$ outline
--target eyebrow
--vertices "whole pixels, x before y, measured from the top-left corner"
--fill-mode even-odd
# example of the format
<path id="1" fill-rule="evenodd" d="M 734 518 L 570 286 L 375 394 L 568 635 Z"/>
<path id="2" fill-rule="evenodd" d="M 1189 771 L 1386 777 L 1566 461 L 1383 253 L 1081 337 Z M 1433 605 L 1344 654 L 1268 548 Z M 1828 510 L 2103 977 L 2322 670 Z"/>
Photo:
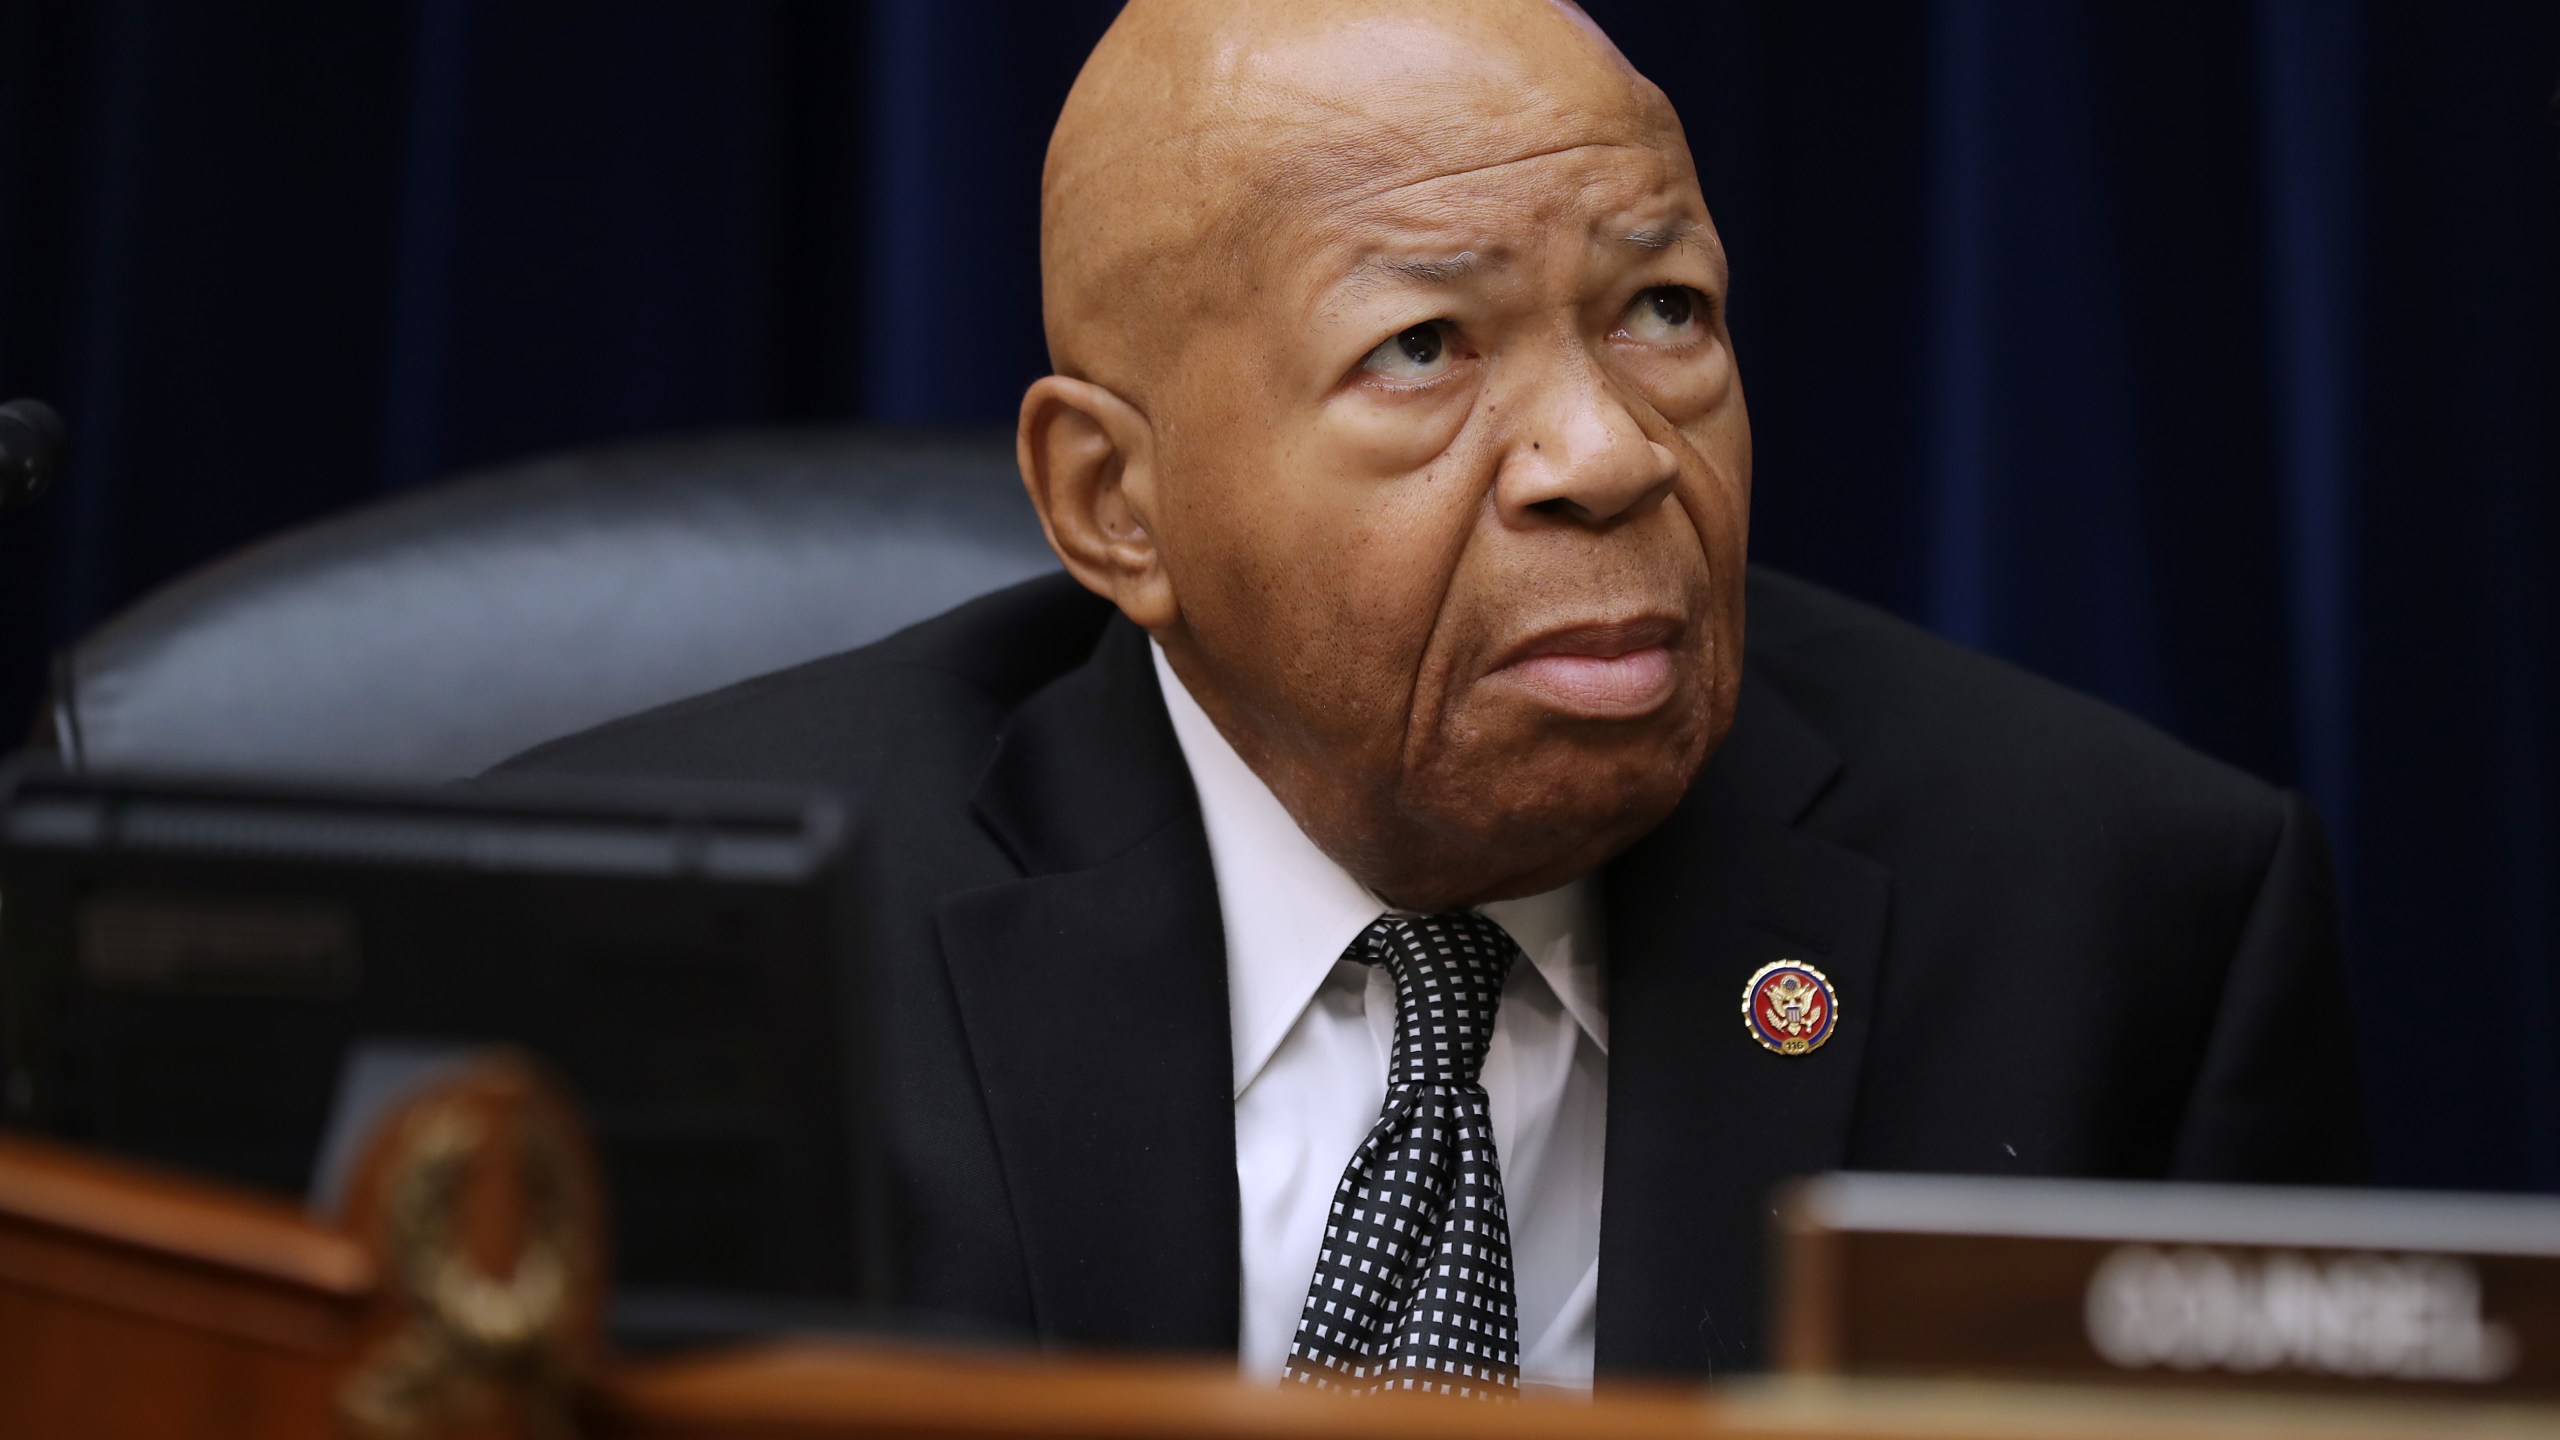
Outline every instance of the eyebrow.
<path id="1" fill-rule="evenodd" d="M 1657 227 L 1641 228 L 1619 236 L 1619 244 L 1649 252 L 1666 251 L 1692 242 L 1701 228 L 1693 221 L 1680 221 Z"/>
<path id="2" fill-rule="evenodd" d="M 1383 280 L 1393 280 L 1422 286 L 1441 287 L 1455 284 L 1484 269 L 1497 268 L 1505 263 L 1504 257 L 1486 255 L 1473 249 L 1444 255 L 1395 257 L 1371 256 L 1363 259 L 1345 279 L 1352 288 L 1365 289 Z"/>

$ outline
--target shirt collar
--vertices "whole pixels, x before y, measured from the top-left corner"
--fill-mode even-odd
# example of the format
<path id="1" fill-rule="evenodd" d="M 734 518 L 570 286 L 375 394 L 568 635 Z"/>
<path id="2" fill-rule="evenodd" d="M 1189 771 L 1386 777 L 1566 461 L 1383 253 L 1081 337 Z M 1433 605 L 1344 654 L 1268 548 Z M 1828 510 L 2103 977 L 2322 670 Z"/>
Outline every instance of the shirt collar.
<path id="1" fill-rule="evenodd" d="M 1240 1095 L 1265 1066 L 1354 940 L 1389 907 L 1312 843 L 1258 775 L 1245 763 L 1172 670 L 1159 644 L 1149 645 L 1167 710 L 1195 787 L 1211 856 L 1225 941 L 1235 1092 Z M 1555 891 L 1484 906 L 1482 911 L 1509 932 L 1566 1009 L 1605 1053 L 1608 1041 L 1601 997 L 1597 888 L 1587 876 Z"/>
<path id="2" fill-rule="evenodd" d="M 1586 875 L 1558 888 L 1533 895 L 1485 904 L 1480 912 L 1504 927 L 1569 1014 L 1605 1055 L 1609 1044 L 1603 985 L 1603 918 L 1596 875 Z"/>

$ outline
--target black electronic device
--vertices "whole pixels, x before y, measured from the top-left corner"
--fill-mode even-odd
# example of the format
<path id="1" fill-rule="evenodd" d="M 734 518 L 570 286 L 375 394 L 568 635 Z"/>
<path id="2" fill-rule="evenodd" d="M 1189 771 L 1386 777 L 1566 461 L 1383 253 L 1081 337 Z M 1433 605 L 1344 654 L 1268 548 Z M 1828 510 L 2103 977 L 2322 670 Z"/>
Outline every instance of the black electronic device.
<path id="1" fill-rule="evenodd" d="M 310 1192 L 350 1079 L 373 1061 L 502 1042 L 535 1052 L 572 1085 L 595 1133 L 611 1193 L 616 1274 L 628 1296 L 764 1297 L 867 1307 L 889 1300 L 891 1223 L 867 1111 L 863 999 L 842 949 L 842 806 L 828 794 L 763 788 L 558 784 L 405 792 L 67 774 L 30 764 L 0 779 L 0 1028 L 8 1124 L 290 1192 Z"/>

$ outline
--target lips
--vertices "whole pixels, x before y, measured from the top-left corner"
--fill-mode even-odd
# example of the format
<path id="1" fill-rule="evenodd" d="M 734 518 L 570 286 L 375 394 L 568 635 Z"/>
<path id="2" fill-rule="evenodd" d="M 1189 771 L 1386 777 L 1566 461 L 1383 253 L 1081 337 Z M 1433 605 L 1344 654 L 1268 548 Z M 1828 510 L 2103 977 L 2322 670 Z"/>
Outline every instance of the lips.
<path id="1" fill-rule="evenodd" d="M 1678 620 L 1657 615 L 1586 623 L 1549 630 L 1511 651 L 1493 675 L 1528 692 L 1553 709 L 1588 718 L 1629 718 L 1649 713 L 1670 698 L 1675 679 L 1670 644 L 1682 628 Z"/>

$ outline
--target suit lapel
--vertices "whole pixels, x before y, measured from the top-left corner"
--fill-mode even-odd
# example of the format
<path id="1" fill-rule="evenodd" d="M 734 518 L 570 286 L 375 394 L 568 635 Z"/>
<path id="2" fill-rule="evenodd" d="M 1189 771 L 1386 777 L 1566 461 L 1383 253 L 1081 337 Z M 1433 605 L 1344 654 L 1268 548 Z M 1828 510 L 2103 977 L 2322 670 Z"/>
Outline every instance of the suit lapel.
<path id="1" fill-rule="evenodd" d="M 1765 1264 L 1772 1186 L 1783 1178 L 1836 1168 L 1842 1161 L 1872 1004 L 1887 909 L 1888 874 L 1869 860 L 1791 828 L 1839 770 L 1837 755 L 1776 695 L 1747 678 L 1732 732 L 1678 812 L 1606 872 L 1611 1043 L 1597 1352 L 1600 1372 L 1711 1374 L 1765 1367 Z M 1806 960 L 1833 981 L 1840 998 L 1836 1031 L 1821 1049 L 1801 1057 L 1769 1053 L 1748 1037 L 1741 1014 L 1745 981 L 1758 967 L 1780 958 Z"/>
<path id="2" fill-rule="evenodd" d="M 947 898 L 936 917 L 1025 1253 L 1037 1325 L 1044 1341 L 1075 1346 L 1232 1350 L 1238 1336 L 1239 1228 L 1225 960 L 1214 878 L 1191 784 L 1159 695 L 1142 632 L 1115 619 L 1091 660 L 1028 701 L 1004 736 L 975 799 L 981 819 L 1024 868 L 1025 879 Z"/>

